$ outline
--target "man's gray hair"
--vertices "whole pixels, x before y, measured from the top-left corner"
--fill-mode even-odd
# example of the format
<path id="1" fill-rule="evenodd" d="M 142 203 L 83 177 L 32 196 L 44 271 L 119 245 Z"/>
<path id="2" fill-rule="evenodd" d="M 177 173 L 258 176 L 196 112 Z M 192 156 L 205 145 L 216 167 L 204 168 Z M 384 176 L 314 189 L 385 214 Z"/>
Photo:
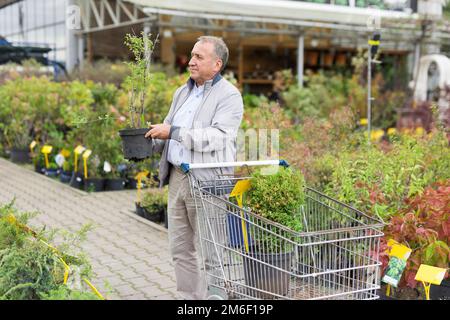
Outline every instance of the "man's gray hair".
<path id="1" fill-rule="evenodd" d="M 229 50 L 222 38 L 213 36 L 202 36 L 197 39 L 198 42 L 205 42 L 212 43 L 214 46 L 217 57 L 222 60 L 222 67 L 220 71 L 220 72 L 223 71 L 228 61 L 229 55 Z"/>

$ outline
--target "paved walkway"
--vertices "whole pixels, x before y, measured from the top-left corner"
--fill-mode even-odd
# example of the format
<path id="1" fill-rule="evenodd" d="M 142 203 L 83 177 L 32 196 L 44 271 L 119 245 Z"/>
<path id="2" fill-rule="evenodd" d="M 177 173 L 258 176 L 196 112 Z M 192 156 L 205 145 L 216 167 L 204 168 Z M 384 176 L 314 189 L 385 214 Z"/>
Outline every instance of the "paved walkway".
<path id="1" fill-rule="evenodd" d="M 0 205 L 9 202 L 16 196 L 16 208 L 26 211 L 38 211 L 42 213 L 29 222 L 33 227 L 46 226 L 75 231 L 87 223 L 93 223 L 95 228 L 89 232 L 87 238 L 82 247 L 89 257 L 95 274 L 90 281 L 109 299 L 177 299 L 175 277 L 169 253 L 167 232 L 161 227 L 155 227 L 144 219 L 133 214 L 136 191 L 132 190 L 94 193 L 89 194 L 44 176 L 0 158 Z"/>

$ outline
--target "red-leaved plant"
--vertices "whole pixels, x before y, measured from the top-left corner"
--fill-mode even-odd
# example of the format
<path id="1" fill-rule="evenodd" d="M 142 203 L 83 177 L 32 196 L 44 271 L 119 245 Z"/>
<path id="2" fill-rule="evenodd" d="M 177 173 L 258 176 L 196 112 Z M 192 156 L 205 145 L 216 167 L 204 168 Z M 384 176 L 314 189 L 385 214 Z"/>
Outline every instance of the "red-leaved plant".
<path id="1" fill-rule="evenodd" d="M 404 244 L 412 249 L 411 255 L 407 262 L 405 273 L 399 285 L 400 287 L 407 286 L 413 288 L 417 287 L 417 282 L 414 278 L 420 265 L 425 264 L 443 268 L 448 268 L 450 257 L 449 241 L 450 239 L 450 179 L 439 183 L 436 183 L 426 188 L 422 194 L 410 199 L 406 199 L 406 209 L 401 211 L 398 215 L 393 216 L 385 231 L 385 237 L 382 242 L 381 249 L 382 254 L 381 259 L 383 263 L 383 272 L 389 260 L 385 252 L 387 239 L 393 239 L 400 243 Z M 448 271 L 446 275 L 448 278 Z"/>

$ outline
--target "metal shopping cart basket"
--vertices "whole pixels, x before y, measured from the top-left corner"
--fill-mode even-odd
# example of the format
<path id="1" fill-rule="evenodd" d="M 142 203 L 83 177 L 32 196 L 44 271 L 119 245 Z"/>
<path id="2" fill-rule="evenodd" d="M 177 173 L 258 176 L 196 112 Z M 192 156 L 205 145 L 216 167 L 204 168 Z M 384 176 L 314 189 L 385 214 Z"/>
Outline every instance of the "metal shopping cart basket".
<path id="1" fill-rule="evenodd" d="M 188 175 L 197 212 L 198 230 L 205 278 L 209 298 L 232 299 L 324 299 L 361 300 L 378 299 L 377 291 L 380 287 L 380 269 L 379 250 L 382 234 L 383 222 L 379 220 L 310 188 L 306 188 L 306 206 L 299 208 L 303 226 L 303 232 L 297 232 L 259 216 L 231 201 L 229 196 L 237 182 L 249 177 L 225 176 L 218 176 L 212 181 L 198 181 L 193 174 L 194 169 L 228 167 L 276 165 L 288 165 L 283 161 L 257 161 L 202 164 L 182 164 L 182 168 Z M 270 247 L 258 244 L 268 240 L 277 245 Z"/>

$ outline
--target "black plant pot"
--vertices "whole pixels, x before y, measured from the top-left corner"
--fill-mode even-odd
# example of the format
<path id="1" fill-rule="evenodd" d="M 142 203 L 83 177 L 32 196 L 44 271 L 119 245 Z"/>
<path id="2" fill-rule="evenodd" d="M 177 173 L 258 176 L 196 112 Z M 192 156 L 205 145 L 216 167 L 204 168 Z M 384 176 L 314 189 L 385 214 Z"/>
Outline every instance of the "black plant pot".
<path id="1" fill-rule="evenodd" d="M 49 177 L 57 177 L 59 175 L 60 171 L 60 169 L 46 168 L 44 170 L 44 174 Z"/>
<path id="2" fill-rule="evenodd" d="M 163 221 L 164 217 L 164 209 L 159 210 L 161 211 L 155 212 L 150 212 L 144 208 L 143 207 L 144 213 L 144 218 L 153 222 L 159 223 Z"/>
<path id="3" fill-rule="evenodd" d="M 450 279 L 445 279 L 447 280 L 443 280 L 439 286 L 433 285 L 431 285 L 430 290 L 430 299 L 433 300 L 450 300 Z"/>
<path id="4" fill-rule="evenodd" d="M 105 182 L 105 190 L 108 191 L 113 191 L 124 190 L 125 186 L 126 180 L 122 178 L 117 178 L 113 179 L 106 179 Z"/>
<path id="5" fill-rule="evenodd" d="M 17 163 L 29 163 L 30 161 L 29 150 L 25 149 L 22 149 L 12 148 L 10 152 L 10 158 L 12 162 Z"/>
<path id="6" fill-rule="evenodd" d="M 83 175 L 79 172 L 73 172 L 72 175 L 71 179 L 69 183 L 70 186 L 78 189 L 83 190 L 84 188 L 84 179 Z"/>
<path id="7" fill-rule="evenodd" d="M 137 180 L 133 178 L 127 178 L 125 187 L 127 188 L 125 189 L 137 189 Z"/>
<path id="8" fill-rule="evenodd" d="M 245 283 L 250 287 L 255 288 L 279 295 L 287 295 L 290 285 L 290 273 L 289 275 L 292 260 L 293 252 L 273 254 L 262 254 L 254 251 L 255 247 L 250 247 L 248 255 L 244 255 L 243 259 Z M 277 298 L 272 295 L 264 293 L 253 289 L 248 289 L 248 294 L 253 297 L 265 299 L 270 299 Z M 282 270 L 275 269 L 276 266 Z M 268 265 L 263 264 L 263 262 L 267 263 Z"/>
<path id="9" fill-rule="evenodd" d="M 142 128 L 138 129 L 128 129 L 120 130 L 119 133 L 122 139 L 122 142 L 124 158 L 131 161 L 139 161 L 143 160 L 152 156 L 152 140 L 145 138 L 145 134 L 148 132 L 149 128 Z"/>
<path id="10" fill-rule="evenodd" d="M 135 204 L 136 207 L 136 211 L 135 211 L 138 216 L 143 217 L 144 217 L 145 213 L 144 215 L 145 209 L 139 205 L 141 204 L 137 202 Z"/>
<path id="11" fill-rule="evenodd" d="M 104 191 L 105 189 L 105 179 L 101 178 L 89 178 L 84 180 L 84 190 L 87 191 L 92 191 L 97 192 Z"/>
<path id="12" fill-rule="evenodd" d="M 60 176 L 60 181 L 63 183 L 69 183 L 71 179 L 72 175 L 72 172 L 68 171 L 63 171 L 65 170 L 61 171 Z"/>
<path id="13" fill-rule="evenodd" d="M 35 168 L 35 172 L 42 174 L 45 174 L 45 167 L 44 167 L 40 165 L 35 165 L 34 168 Z"/>

